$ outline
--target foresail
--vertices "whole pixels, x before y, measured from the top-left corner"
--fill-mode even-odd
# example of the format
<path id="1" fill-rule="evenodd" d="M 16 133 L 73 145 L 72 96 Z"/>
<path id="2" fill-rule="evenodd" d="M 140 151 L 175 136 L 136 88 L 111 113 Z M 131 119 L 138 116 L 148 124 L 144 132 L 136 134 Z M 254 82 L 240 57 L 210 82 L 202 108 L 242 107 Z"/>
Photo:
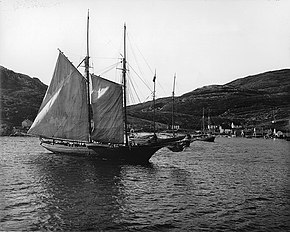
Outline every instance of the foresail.
<path id="1" fill-rule="evenodd" d="M 97 141 L 103 142 L 120 143 L 124 143 L 124 135 L 123 102 L 123 94 L 122 85 L 115 83 L 105 79 L 98 76 L 92 75 L 92 90 L 91 101 L 93 112 L 93 119 L 94 123 L 92 135 L 92 138 Z"/>
<path id="2" fill-rule="evenodd" d="M 88 112 L 87 105 L 86 84 L 86 80 L 64 55 L 60 51 L 58 58 L 52 80 L 41 105 L 39 112 L 35 120 L 28 133 L 41 136 L 78 140 L 88 140 Z"/>

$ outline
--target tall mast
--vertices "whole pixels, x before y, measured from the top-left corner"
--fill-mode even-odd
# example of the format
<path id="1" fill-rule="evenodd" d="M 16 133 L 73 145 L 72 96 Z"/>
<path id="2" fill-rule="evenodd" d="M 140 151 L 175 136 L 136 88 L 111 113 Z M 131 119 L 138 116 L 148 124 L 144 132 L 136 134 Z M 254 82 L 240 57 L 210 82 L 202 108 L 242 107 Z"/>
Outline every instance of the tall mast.
<path id="1" fill-rule="evenodd" d="M 156 70 L 155 68 L 155 72 L 153 80 L 154 85 L 153 96 L 153 129 L 154 135 L 156 131 L 155 124 L 155 92 L 156 94 L 155 86 L 156 74 Z"/>
<path id="2" fill-rule="evenodd" d="M 91 142 L 91 112 L 90 89 L 89 72 L 89 12 L 88 10 L 87 25 L 87 54 L 85 60 L 85 74 L 87 82 L 87 96 L 88 114 L 88 128 L 89 132 L 88 137 L 88 142 Z"/>
<path id="3" fill-rule="evenodd" d="M 211 126 L 210 123 L 211 125 L 210 118 L 210 109 L 208 109 L 208 131 L 210 132 L 211 131 L 210 126 Z"/>
<path id="4" fill-rule="evenodd" d="M 174 102 L 175 98 L 174 100 L 175 95 L 174 97 L 175 91 L 175 85 L 176 73 L 174 76 L 173 86 L 172 99 L 172 128 L 173 136 L 175 136 L 174 128 L 175 124 L 174 119 Z"/>
<path id="5" fill-rule="evenodd" d="M 123 72 L 122 70 L 123 78 L 123 83 L 124 89 L 123 93 L 124 105 L 124 117 L 125 141 L 126 146 L 128 146 L 129 142 L 128 142 L 127 121 L 127 112 L 126 95 L 126 24 L 124 24 L 124 49 L 123 66 Z"/>
<path id="6" fill-rule="evenodd" d="M 202 122 L 202 132 L 205 133 L 205 118 L 204 113 L 204 109 L 203 107 L 203 111 Z"/>

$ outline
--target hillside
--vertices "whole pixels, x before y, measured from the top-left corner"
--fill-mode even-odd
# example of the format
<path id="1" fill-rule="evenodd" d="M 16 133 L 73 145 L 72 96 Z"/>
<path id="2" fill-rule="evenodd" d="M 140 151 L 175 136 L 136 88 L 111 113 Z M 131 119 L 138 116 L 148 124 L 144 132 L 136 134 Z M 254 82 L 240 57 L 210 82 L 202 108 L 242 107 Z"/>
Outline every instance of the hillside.
<path id="1" fill-rule="evenodd" d="M 271 120 L 275 119 L 278 127 L 283 130 L 289 129 L 290 101 L 290 69 L 284 69 L 241 78 L 224 85 L 215 85 L 203 87 L 175 98 L 176 124 L 179 124 L 182 128 L 197 129 L 201 129 L 201 120 L 203 108 L 207 117 L 208 111 L 212 120 L 216 125 L 234 123 L 243 125 L 246 127 L 258 127 L 271 128 Z M 171 124 L 171 117 L 172 101 L 170 97 L 156 100 L 156 117 L 159 122 L 167 124 Z M 129 112 L 131 116 L 148 119 L 152 120 L 152 101 L 136 105 L 130 107 Z"/>
<path id="2" fill-rule="evenodd" d="M 0 89 L 1 93 L 0 106 L 0 125 L 1 123 L 0 132 L 1 135 L 6 135 L 10 134 L 13 126 L 21 126 L 22 121 L 26 119 L 33 121 L 36 116 L 41 103 L 47 88 L 47 86 L 40 81 L 40 80 L 36 78 L 32 78 L 26 75 L 14 72 L 1 66 L 0 67 Z"/>
<path id="3" fill-rule="evenodd" d="M 214 124 L 217 125 L 225 124 L 229 125 L 232 122 L 248 127 L 254 127 L 272 128 L 271 121 L 275 119 L 275 128 L 282 130 L 290 130 L 289 126 L 290 112 L 290 69 L 283 69 L 237 79 L 224 85 L 213 85 L 200 88 L 175 98 L 175 123 L 185 129 L 200 129 L 203 107 L 205 110 L 205 117 L 209 113 Z M 0 109 L 1 121 L 0 134 L 5 135 L 9 134 L 13 126 L 21 126 L 21 122 L 26 119 L 33 121 L 36 116 L 46 90 L 47 86 L 38 79 L 30 77 L 26 75 L 17 73 L 0 66 L 0 86 L 1 94 Z M 152 127 L 153 114 L 152 101 L 130 106 L 128 110 L 129 118 L 128 116 L 129 124 L 134 125 L 134 130 L 150 130 Z M 156 120 L 159 128 L 165 129 L 171 122 L 172 115 L 171 111 L 172 107 L 172 101 L 171 97 L 156 99 Z"/>

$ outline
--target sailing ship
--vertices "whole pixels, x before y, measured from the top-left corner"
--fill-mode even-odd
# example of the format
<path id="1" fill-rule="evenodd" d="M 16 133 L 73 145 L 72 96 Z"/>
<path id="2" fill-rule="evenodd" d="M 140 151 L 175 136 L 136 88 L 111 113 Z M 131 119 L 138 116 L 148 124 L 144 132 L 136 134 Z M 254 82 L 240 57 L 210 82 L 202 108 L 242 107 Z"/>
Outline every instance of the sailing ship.
<path id="1" fill-rule="evenodd" d="M 202 125 L 202 131 L 201 135 L 196 135 L 193 140 L 198 141 L 214 142 L 215 138 L 215 136 L 211 134 L 210 127 L 210 117 L 208 113 L 208 130 L 205 129 L 205 123 L 204 108 L 203 108 Z"/>
<path id="2" fill-rule="evenodd" d="M 184 139 L 183 139 L 172 144 L 166 147 L 170 150 L 174 152 L 179 152 L 183 151 L 185 147 L 189 147 L 190 145 L 190 140 L 191 138 L 189 134 L 185 136 Z M 172 100 L 172 126 L 171 126 L 173 137 L 175 137 L 175 101 L 174 103 L 175 97 L 175 89 L 176 73 L 174 76 L 173 83 Z"/>
<path id="3" fill-rule="evenodd" d="M 87 54 L 83 61 L 85 68 L 85 75 L 82 75 L 78 70 L 60 50 L 53 76 L 37 115 L 28 133 L 39 136 L 41 140 L 41 145 L 48 150 L 54 153 L 84 155 L 93 155 L 100 158 L 114 160 L 120 160 L 136 162 L 147 162 L 156 151 L 170 144 L 183 138 L 184 137 L 166 138 L 158 138 L 155 133 L 147 140 L 141 143 L 129 142 L 126 103 L 126 73 L 127 69 L 126 52 L 126 25 L 124 25 L 124 52 L 122 62 L 122 84 L 116 83 L 102 77 L 89 73 L 89 46 L 88 42 L 89 34 L 89 13 L 87 19 Z"/>

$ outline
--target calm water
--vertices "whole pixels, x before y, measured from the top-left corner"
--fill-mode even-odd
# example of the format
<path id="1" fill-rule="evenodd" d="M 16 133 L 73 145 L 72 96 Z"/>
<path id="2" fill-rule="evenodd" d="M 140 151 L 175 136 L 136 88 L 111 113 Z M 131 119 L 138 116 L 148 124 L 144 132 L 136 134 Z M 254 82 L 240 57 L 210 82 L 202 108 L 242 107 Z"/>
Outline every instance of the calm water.
<path id="1" fill-rule="evenodd" d="M 86 158 L 56 155 L 46 152 L 40 145 L 37 138 L 17 138 L 1 137 L 0 142 L 0 230 L 6 231 L 61 230 L 70 231 L 74 230 L 115 231 L 290 231 L 290 142 L 279 140 L 229 138 L 217 138 L 215 143 L 197 142 L 192 143 L 190 148 L 182 153 L 173 153 L 166 149 L 161 150 L 151 158 L 149 165 L 115 165 Z"/>

